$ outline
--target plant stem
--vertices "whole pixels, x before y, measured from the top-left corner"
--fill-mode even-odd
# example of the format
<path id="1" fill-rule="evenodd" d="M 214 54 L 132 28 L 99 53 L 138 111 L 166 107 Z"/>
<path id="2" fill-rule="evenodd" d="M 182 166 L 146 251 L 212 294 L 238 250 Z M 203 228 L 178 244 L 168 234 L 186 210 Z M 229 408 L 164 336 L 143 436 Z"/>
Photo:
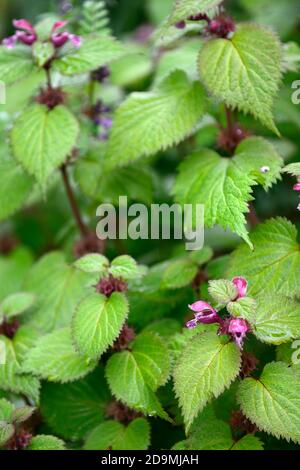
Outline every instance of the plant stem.
<path id="1" fill-rule="evenodd" d="M 72 187 L 70 183 L 68 174 L 67 167 L 66 165 L 62 165 L 61 170 L 62 176 L 65 188 L 69 201 L 76 224 L 82 236 L 86 236 L 89 232 L 88 228 L 87 228 L 82 219 L 73 191 Z"/>
<path id="2" fill-rule="evenodd" d="M 252 203 L 250 203 L 249 206 L 250 212 L 249 210 L 248 216 L 248 220 L 252 228 L 253 227 L 254 227 L 260 223 L 260 221 L 258 217 L 255 209 Z"/>
<path id="3" fill-rule="evenodd" d="M 232 135 L 233 131 L 233 118 L 232 111 L 229 107 L 225 106 L 226 118 L 227 122 L 227 126 L 228 134 L 231 135 Z"/>

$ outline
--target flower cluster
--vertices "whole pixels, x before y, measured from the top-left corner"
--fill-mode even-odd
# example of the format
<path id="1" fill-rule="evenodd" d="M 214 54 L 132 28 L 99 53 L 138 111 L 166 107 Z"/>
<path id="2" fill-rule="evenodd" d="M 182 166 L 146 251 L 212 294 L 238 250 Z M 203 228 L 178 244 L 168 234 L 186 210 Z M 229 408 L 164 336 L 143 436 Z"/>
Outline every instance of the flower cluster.
<path id="1" fill-rule="evenodd" d="M 235 24 L 233 20 L 229 16 L 222 14 L 219 15 L 213 19 L 211 19 L 206 15 L 201 13 L 196 15 L 192 15 L 187 18 L 188 21 L 206 21 L 207 25 L 204 31 L 206 35 L 214 37 L 223 38 L 231 38 L 235 30 Z M 182 20 L 175 24 L 176 28 L 180 29 L 184 29 L 186 26 L 186 21 Z"/>
<path id="2" fill-rule="evenodd" d="M 3 45 L 10 49 L 14 47 L 18 41 L 19 42 L 28 46 L 32 46 L 38 39 L 38 35 L 35 29 L 30 22 L 24 19 L 14 20 L 13 24 L 16 29 L 15 33 L 11 36 L 6 38 L 2 41 Z M 65 27 L 67 23 L 66 21 L 59 21 L 54 23 L 49 40 L 55 48 L 60 48 L 69 41 L 76 47 L 80 47 L 81 43 L 81 38 L 78 36 L 65 31 L 60 30 Z"/>
<path id="3" fill-rule="evenodd" d="M 246 335 L 251 330 L 246 320 L 239 318 L 230 316 L 223 319 L 213 307 L 209 303 L 202 301 L 198 301 L 188 306 L 194 313 L 194 319 L 188 321 L 186 325 L 188 329 L 193 329 L 199 324 L 210 324 L 219 323 L 218 335 L 230 335 L 238 347 L 242 349 Z M 236 288 L 236 296 L 235 301 L 245 297 L 247 292 L 247 281 L 242 277 L 237 277 L 232 280 L 232 282 Z"/>

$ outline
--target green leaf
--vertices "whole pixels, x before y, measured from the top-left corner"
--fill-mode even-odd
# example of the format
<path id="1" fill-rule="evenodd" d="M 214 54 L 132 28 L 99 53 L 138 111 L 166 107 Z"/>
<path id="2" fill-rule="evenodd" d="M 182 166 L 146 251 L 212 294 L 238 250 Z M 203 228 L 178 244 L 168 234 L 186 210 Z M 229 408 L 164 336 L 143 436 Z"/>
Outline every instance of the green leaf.
<path id="1" fill-rule="evenodd" d="M 122 44 L 111 37 L 105 36 L 94 35 L 83 37 L 83 42 L 80 48 L 73 48 L 61 57 L 53 62 L 53 67 L 64 75 L 71 75 L 87 73 L 109 63 L 110 62 L 118 58 L 126 53 L 126 49 Z"/>
<path id="2" fill-rule="evenodd" d="M 139 276 L 139 270 L 136 261 L 131 257 L 127 255 L 123 255 L 114 259 L 111 264 L 109 271 L 114 277 L 121 278 L 127 280 L 133 279 Z"/>
<path id="3" fill-rule="evenodd" d="M 0 80 L 4 82 L 6 86 L 21 80 L 27 76 L 32 72 L 33 68 L 33 62 L 29 52 L 25 48 L 17 47 L 13 50 L 9 49 L 5 46 L 0 46 Z"/>
<path id="4" fill-rule="evenodd" d="M 238 295 L 237 289 L 233 282 L 228 280 L 215 280 L 213 281 L 209 281 L 209 286 L 208 290 L 211 297 L 219 303 L 225 305 L 232 301 L 236 299 Z"/>
<path id="5" fill-rule="evenodd" d="M 104 256 L 100 254 L 93 253 L 84 256 L 76 261 L 74 264 L 75 267 L 80 270 L 84 272 L 91 273 L 101 273 L 106 271 L 109 266 L 109 262 L 107 258 Z"/>
<path id="6" fill-rule="evenodd" d="M 6 158 L 4 159 L 0 158 L 0 220 L 4 220 L 12 215 L 26 203 L 32 190 L 33 184 L 33 179 L 25 173 L 21 166 L 15 162 L 12 158 Z"/>
<path id="7" fill-rule="evenodd" d="M 245 277 L 249 284 L 248 294 L 253 296 L 270 293 L 282 294 L 288 297 L 292 297 L 300 294 L 299 280 L 300 276 L 300 255 L 299 246 L 297 242 L 297 231 L 293 224 L 284 218 L 272 219 L 256 227 L 252 232 L 250 237 L 255 249 L 251 253 L 247 247 L 243 246 L 238 247 L 232 255 L 228 272 L 228 277 L 241 276 Z"/>
<path id="8" fill-rule="evenodd" d="M 52 43 L 48 42 L 44 42 L 36 41 L 33 46 L 33 55 L 35 59 L 37 64 L 39 67 L 43 67 L 55 54 L 55 48 Z"/>
<path id="9" fill-rule="evenodd" d="M 96 366 L 96 362 L 88 360 L 84 357 L 80 356 L 74 349 L 71 338 L 71 330 L 68 328 L 63 328 L 42 337 L 28 353 L 25 359 L 23 369 L 41 378 L 54 382 L 59 382 L 64 383 L 74 381 L 83 377 L 93 370 Z"/>
<path id="10" fill-rule="evenodd" d="M 231 383 L 235 379 L 239 372 L 241 363 L 241 355 L 236 345 L 232 342 L 225 342 L 223 338 L 218 337 L 215 332 L 208 332 L 197 336 L 191 340 L 182 355 L 177 366 L 175 368 L 174 379 L 175 391 L 182 409 L 187 431 L 197 415 L 213 397 L 218 397 Z"/>
<path id="11" fill-rule="evenodd" d="M 0 421 L 0 447 L 4 446 L 10 439 L 14 434 L 15 430 L 13 425 L 2 421 Z"/>
<path id="12" fill-rule="evenodd" d="M 199 69 L 201 78 L 209 92 L 232 108 L 236 108 L 246 113 L 250 113 L 272 131 L 278 134 L 273 118 L 273 103 L 278 90 L 281 77 L 281 45 L 276 36 L 269 30 L 254 24 L 244 24 L 238 26 L 231 40 L 225 39 L 215 39 L 210 41 L 201 49 L 199 57 Z"/>
<path id="13" fill-rule="evenodd" d="M 103 368 L 99 367 L 94 372 L 83 379 L 72 383 L 63 385 L 59 384 L 45 383 L 42 385 L 41 396 L 41 412 L 48 425 L 52 428 L 54 432 L 66 439 L 75 440 L 83 439 L 87 434 L 105 419 L 107 404 L 110 398 L 110 395 L 105 381 Z"/>
<path id="14" fill-rule="evenodd" d="M 39 398 L 39 394 L 40 384 L 39 380 L 30 374 L 25 372 L 23 368 L 23 364 L 24 358 L 29 349 L 34 345 L 39 334 L 27 326 L 22 326 L 17 332 L 12 341 L 4 336 L 0 336 L 0 341 L 5 344 L 6 358 L 6 363 L 0 366 L 0 389 L 17 394 L 22 394 L 32 399 L 33 401 L 38 402 Z"/>
<path id="15" fill-rule="evenodd" d="M 269 142 L 267 140 L 260 137 L 251 137 L 242 141 L 236 150 L 235 155 L 235 161 L 240 165 L 241 169 L 253 176 L 257 183 L 263 186 L 266 191 L 278 180 L 281 179 L 280 172 L 284 162 L 274 146 Z M 265 167 L 267 170 L 266 174 L 261 170 Z"/>
<path id="16" fill-rule="evenodd" d="M 199 82 L 190 83 L 183 71 L 175 71 L 161 83 L 155 91 L 138 93 L 134 93 L 126 99 L 117 111 L 107 151 L 107 167 L 112 167 L 118 165 L 125 165 L 143 156 L 149 156 L 178 143 L 193 133 L 204 112 L 205 100 L 205 94 Z"/>
<path id="17" fill-rule="evenodd" d="M 13 417 L 14 407 L 12 403 L 11 403 L 7 400 L 3 398 L 1 399 L 0 400 L 0 422 L 8 422 L 8 423 L 13 421 Z"/>
<path id="18" fill-rule="evenodd" d="M 77 350 L 82 354 L 91 359 L 97 359 L 108 349 L 119 335 L 123 325 L 125 323 L 129 309 L 127 300 L 123 293 L 115 292 L 108 298 L 98 293 L 92 294 L 84 299 L 78 306 L 75 312 L 72 324 L 72 336 Z"/>
<path id="19" fill-rule="evenodd" d="M 13 412 L 13 421 L 15 424 L 19 424 L 24 422 L 28 420 L 33 414 L 35 412 L 36 408 L 28 406 L 23 406 L 25 407 L 16 408 Z"/>
<path id="20" fill-rule="evenodd" d="M 11 134 L 11 141 L 14 154 L 16 158 L 30 174 L 34 176 L 43 188 L 45 187 L 47 180 L 54 170 L 64 163 L 66 159 L 71 152 L 76 143 L 78 132 L 78 124 L 75 118 L 66 107 L 61 105 L 51 110 L 42 105 L 35 104 L 28 108 L 18 119 L 15 124 Z"/>
<path id="21" fill-rule="evenodd" d="M 251 451 L 255 450 L 264 450 L 263 445 L 259 438 L 251 434 L 248 434 L 243 437 L 236 442 L 234 444 L 231 448 L 230 450 L 236 450 L 240 451 L 251 450 Z"/>
<path id="22" fill-rule="evenodd" d="M 246 319 L 250 324 L 253 332 L 260 341 L 272 344 L 279 344 L 290 341 L 292 339 L 300 336 L 300 302 L 286 297 L 283 295 L 276 295 L 275 293 L 271 296 L 265 295 L 261 295 L 258 300 L 256 309 L 250 308 L 242 312 L 238 315 Z"/>
<path id="23" fill-rule="evenodd" d="M 84 446 L 84 450 L 107 450 L 108 448 L 112 448 L 112 450 L 145 450 L 149 447 L 150 441 L 150 427 L 147 421 L 143 418 L 137 418 L 126 427 L 119 423 L 112 421 L 108 421 L 97 426 L 88 437 Z"/>
<path id="24" fill-rule="evenodd" d="M 79 271 L 74 266 L 70 266 L 66 263 L 64 254 L 57 252 L 53 252 L 46 255 L 35 264 L 29 274 L 23 287 L 37 296 L 37 305 L 30 317 L 30 322 L 44 332 L 50 332 L 57 328 L 69 326 L 76 306 L 88 292 L 87 289 L 92 283 L 90 275 Z"/>
<path id="25" fill-rule="evenodd" d="M 21 314 L 32 306 L 35 300 L 35 296 L 32 294 L 24 292 L 19 293 L 10 295 L 4 300 L 0 306 L 0 315 L 3 314 L 5 318 L 10 318 Z"/>
<path id="26" fill-rule="evenodd" d="M 192 283 L 198 271 L 198 267 L 195 263 L 188 259 L 181 259 L 183 260 L 178 260 L 171 263 L 164 272 L 163 276 L 162 281 L 163 288 L 172 289 L 176 289 L 184 287 Z"/>
<path id="27" fill-rule="evenodd" d="M 61 440 L 54 436 L 48 435 L 38 435 L 34 437 L 33 437 L 31 441 L 29 446 L 25 449 L 27 450 L 34 451 L 51 451 L 49 450 L 60 451 L 65 450 L 65 443 Z"/>
<path id="28" fill-rule="evenodd" d="M 164 343 L 159 337 L 152 333 L 144 333 L 139 335 L 132 345 L 131 351 L 126 351 L 114 354 L 109 360 L 106 367 L 106 374 L 109 386 L 116 398 L 130 407 L 138 410 L 150 415 L 157 415 L 164 419 L 168 419 L 167 415 L 163 410 L 154 392 L 158 389 L 157 388 L 165 383 L 168 377 L 170 368 L 170 355 Z"/>
<path id="29" fill-rule="evenodd" d="M 201 2 L 198 0 L 176 0 L 172 11 L 167 21 L 167 25 L 173 25 L 181 21 L 186 19 L 191 16 L 194 16 L 201 13 L 204 14 L 215 12 L 217 8 L 222 2 L 222 0 L 201 0 Z"/>
<path id="30" fill-rule="evenodd" d="M 242 169 L 240 165 L 235 159 L 223 158 L 212 150 L 206 149 L 193 154 L 186 158 L 179 168 L 179 172 L 173 190 L 176 200 L 182 204 L 201 204 L 205 205 L 204 219 L 206 227 L 210 228 L 217 224 L 221 225 L 225 229 L 229 228 L 240 236 L 252 247 L 245 225 L 246 221 L 243 213 L 248 212 L 248 206 L 247 202 L 252 200 L 252 188 L 256 183 L 253 177 Z M 194 224 L 196 227 L 196 220 Z"/>
<path id="31" fill-rule="evenodd" d="M 102 35 L 110 33 L 109 25 L 109 21 L 108 10 L 106 3 L 102 0 L 88 0 L 83 3 L 82 8 L 82 18 L 80 21 L 80 28 L 84 34 L 88 34 L 97 32 L 102 34 Z"/>
<path id="32" fill-rule="evenodd" d="M 9 256 L 0 256 L 0 300 L 2 300 L 9 295 L 15 293 L 21 289 L 21 285 L 29 270 L 31 266 L 33 261 L 31 252 L 23 247 L 17 247 Z"/>
<path id="33" fill-rule="evenodd" d="M 243 297 L 227 304 L 227 309 L 228 311 L 232 316 L 245 318 L 246 319 L 250 322 L 254 321 L 256 314 L 257 308 L 257 304 L 256 300 L 250 297 Z"/>
<path id="34" fill-rule="evenodd" d="M 242 381 L 239 387 L 238 394 L 238 400 L 244 414 L 262 430 L 279 438 L 284 438 L 299 443 L 300 441 L 300 382 L 293 370 L 289 368 L 287 364 L 279 362 L 277 363 L 271 363 L 266 365 L 260 379 L 248 378 Z"/>
<path id="35" fill-rule="evenodd" d="M 295 178 L 300 178 L 300 162 L 296 163 L 293 163 L 286 166 L 283 170 L 284 173 L 287 173 L 291 175 L 297 177 Z"/>

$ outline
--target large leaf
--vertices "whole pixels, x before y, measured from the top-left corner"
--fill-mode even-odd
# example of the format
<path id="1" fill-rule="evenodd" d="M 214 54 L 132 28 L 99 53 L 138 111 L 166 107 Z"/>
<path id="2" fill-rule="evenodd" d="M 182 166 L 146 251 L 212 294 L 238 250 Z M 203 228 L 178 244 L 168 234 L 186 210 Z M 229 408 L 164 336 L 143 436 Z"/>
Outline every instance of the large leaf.
<path id="1" fill-rule="evenodd" d="M 279 362 L 277 363 L 271 363 L 266 365 L 260 379 L 249 378 L 245 379 L 239 386 L 238 397 L 239 402 L 245 415 L 262 430 L 279 438 L 281 437 L 300 443 L 300 384 L 299 379 L 293 370 L 284 363 Z"/>
<path id="2" fill-rule="evenodd" d="M 249 293 L 252 295 L 272 293 L 282 294 L 289 297 L 299 295 L 300 291 L 299 281 L 300 275 L 300 255 L 299 246 L 297 242 L 297 233 L 296 229 L 292 223 L 283 218 L 278 218 L 267 221 L 254 229 L 250 237 L 255 249 L 251 253 L 247 247 L 243 246 L 238 247 L 232 256 L 228 274 L 229 277 L 238 276 L 243 276 L 249 281 Z"/>
<path id="3" fill-rule="evenodd" d="M 176 144 L 192 134 L 204 112 L 205 98 L 203 89 L 198 82 L 190 83 L 183 71 L 175 71 L 161 83 L 155 91 L 138 93 L 133 93 L 118 109 L 112 131 L 107 153 L 107 166 L 124 165 L 143 156 L 149 156 Z"/>
<path id="4" fill-rule="evenodd" d="M 97 426 L 88 437 L 84 446 L 84 450 L 106 450 L 110 448 L 113 450 L 146 450 L 150 443 L 150 427 L 147 421 L 143 418 L 138 418 L 133 421 L 126 427 L 119 423 L 112 421 L 108 421 Z"/>
<path id="5" fill-rule="evenodd" d="M 178 364 L 175 368 L 174 381 L 176 394 L 179 399 L 179 403 L 182 409 L 186 428 L 189 429 L 195 417 L 213 397 L 218 397 L 231 383 L 239 373 L 241 361 L 241 355 L 236 345 L 225 337 L 218 337 L 215 332 L 209 332 L 198 335 L 189 342 L 180 359 Z"/>
<path id="6" fill-rule="evenodd" d="M 75 118 L 66 107 L 61 105 L 51 110 L 42 105 L 35 104 L 27 109 L 19 118 L 15 124 L 11 136 L 11 141 L 14 154 L 16 158 L 30 174 L 34 176 L 40 184 L 44 187 L 51 173 L 63 163 L 71 152 L 76 143 L 78 132 L 78 124 Z"/>
<path id="7" fill-rule="evenodd" d="M 129 308 L 127 300 L 123 293 L 115 292 L 108 298 L 98 293 L 92 294 L 84 299 L 78 306 L 74 315 L 72 326 L 72 335 L 76 348 L 81 353 L 91 359 L 96 359 L 100 357 L 114 341 L 119 335 L 123 325 L 127 317 Z"/>
<path id="8" fill-rule="evenodd" d="M 162 340 L 153 333 L 145 333 L 138 336 L 130 350 L 115 354 L 109 359 L 106 368 L 106 374 L 109 385 L 112 392 L 116 398 L 129 406 L 150 415 L 157 415 L 166 419 L 167 417 L 154 393 L 158 387 L 164 384 L 168 377 L 170 366 L 170 356 L 168 351 Z"/>
<path id="9" fill-rule="evenodd" d="M 63 328 L 42 337 L 28 353 L 25 359 L 23 369 L 28 372 L 33 374 L 41 378 L 54 382 L 58 382 L 65 383 L 77 380 L 86 375 L 94 369 L 97 363 L 93 361 L 89 361 L 84 357 L 80 356 L 75 350 L 72 344 L 71 336 L 71 332 L 69 328 Z"/>
<path id="10" fill-rule="evenodd" d="M 53 62 L 53 67 L 61 73 L 65 75 L 83 74 L 96 69 L 118 58 L 126 53 L 125 47 L 119 42 L 108 36 L 93 35 L 88 37 L 83 37 L 83 42 L 81 47 L 77 49 L 73 48 L 62 57 Z"/>
<path id="11" fill-rule="evenodd" d="M 0 341 L 4 343 L 6 354 L 6 363 L 0 366 L 0 389 L 18 394 L 24 395 L 32 399 L 37 403 L 39 399 L 39 394 L 40 384 L 38 379 L 34 377 L 29 373 L 24 372 L 23 363 L 26 354 L 34 345 L 38 338 L 38 333 L 34 330 L 27 326 L 22 326 L 17 332 L 12 340 L 0 335 Z"/>
<path id="12" fill-rule="evenodd" d="M 225 39 L 215 39 L 210 41 L 201 49 L 199 57 L 199 69 L 201 78 L 208 89 L 212 94 L 229 106 L 236 108 L 246 113 L 250 113 L 277 134 L 278 132 L 274 123 L 272 110 L 274 99 L 277 93 L 281 76 L 281 46 L 276 36 L 270 31 L 254 24 L 243 24 L 238 27 L 231 40 Z"/>
<path id="13" fill-rule="evenodd" d="M 33 184 L 33 179 L 28 175 L 24 171 L 19 164 L 16 163 L 13 159 L 1 158 L 0 163 L 0 220 L 4 220 L 13 214 L 25 204 L 31 192 Z"/>
<path id="14" fill-rule="evenodd" d="M 0 46 L 0 80 L 5 83 L 6 86 L 18 81 L 19 81 L 27 76 L 32 72 L 33 68 L 33 62 L 29 52 L 24 48 L 17 48 L 13 50 L 8 50 L 6 46 Z"/>
<path id="15" fill-rule="evenodd" d="M 30 292 L 35 293 L 37 300 L 37 304 L 30 318 L 31 322 L 44 332 L 49 332 L 54 329 L 70 325 L 71 320 L 76 306 L 87 293 L 87 287 L 92 284 L 89 274 L 84 273 L 78 270 L 73 266 L 68 265 L 63 254 L 59 252 L 54 252 L 43 256 L 31 270 L 26 280 L 24 287 Z"/>
<path id="16" fill-rule="evenodd" d="M 104 420 L 106 412 L 106 407 L 109 400 L 110 396 L 104 377 L 103 369 L 99 367 L 94 372 L 83 379 L 69 384 L 60 384 L 44 383 L 41 392 L 41 412 L 46 421 L 57 435 L 60 435 L 66 439 L 77 440 L 84 438 L 87 434 Z"/>

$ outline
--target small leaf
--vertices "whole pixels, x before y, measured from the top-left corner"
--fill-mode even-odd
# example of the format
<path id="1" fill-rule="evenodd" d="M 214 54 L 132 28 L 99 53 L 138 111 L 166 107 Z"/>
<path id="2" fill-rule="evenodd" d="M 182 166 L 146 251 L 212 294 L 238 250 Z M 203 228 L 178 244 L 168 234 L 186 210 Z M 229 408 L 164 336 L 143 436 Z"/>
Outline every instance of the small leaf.
<path id="1" fill-rule="evenodd" d="M 41 395 L 41 411 L 45 420 L 55 433 L 66 439 L 75 441 L 82 439 L 93 429 L 105 419 L 107 405 L 111 397 L 104 376 L 104 371 L 102 367 L 98 367 L 94 372 L 83 379 L 72 383 L 63 385 L 50 383 L 45 382 L 42 386 Z"/>
<path id="2" fill-rule="evenodd" d="M 243 297 L 233 302 L 229 302 L 227 305 L 227 309 L 229 313 L 233 316 L 237 317 L 241 317 L 247 320 L 251 323 L 254 319 L 256 317 L 257 303 L 255 299 L 248 297 Z"/>
<path id="3" fill-rule="evenodd" d="M 11 438 L 14 434 L 15 430 L 13 425 L 5 422 L 4 421 L 0 421 L 0 447 L 4 446 Z"/>
<path id="4" fill-rule="evenodd" d="M 12 422 L 13 418 L 14 406 L 7 400 L 3 398 L 1 398 L 0 401 L 0 422 Z"/>
<path id="5" fill-rule="evenodd" d="M 100 254 L 93 253 L 84 256 L 76 261 L 74 264 L 74 266 L 82 271 L 89 273 L 101 273 L 105 271 L 109 266 L 109 262 L 106 257 Z"/>
<path id="6" fill-rule="evenodd" d="M 168 419 L 168 415 L 163 410 L 154 392 L 158 389 L 157 388 L 165 383 L 168 377 L 170 368 L 170 356 L 168 351 L 162 340 L 157 336 L 152 333 L 145 333 L 138 336 L 132 346 L 132 350 L 114 354 L 109 360 L 106 367 L 106 375 L 111 390 L 117 399 L 131 407 L 150 415 L 157 415 L 164 419 Z"/>
<path id="7" fill-rule="evenodd" d="M 33 305 L 36 297 L 32 294 L 24 292 L 20 292 L 22 293 L 13 294 L 6 298 L 5 299 L 0 306 L 0 311 L 6 318 L 10 318 L 21 314 L 28 309 Z"/>
<path id="8" fill-rule="evenodd" d="M 33 437 L 31 441 L 29 446 L 25 449 L 31 451 L 51 451 L 49 450 L 60 451 L 65 450 L 65 443 L 61 440 L 54 436 L 46 435 L 38 435 L 34 437 Z"/>
<path id="9" fill-rule="evenodd" d="M 215 332 L 208 332 L 203 334 L 198 335 L 189 342 L 181 357 L 179 362 L 175 369 L 174 380 L 175 391 L 182 409 L 187 430 L 189 429 L 195 417 L 213 397 L 218 397 L 231 383 L 239 373 L 241 361 L 241 357 L 240 352 L 237 347 L 233 342 L 224 342 L 222 338 L 218 337 Z"/>
<path id="10" fill-rule="evenodd" d="M 295 372 L 284 363 L 279 362 L 266 364 L 260 379 L 248 378 L 242 381 L 239 387 L 238 394 L 238 400 L 245 415 L 262 430 L 279 438 L 284 438 L 299 443 L 300 441 L 300 382 Z"/>
<path id="11" fill-rule="evenodd" d="M 198 271 L 198 267 L 193 261 L 186 259 L 181 259 L 183 260 L 178 260 L 171 263 L 164 272 L 162 280 L 162 284 L 163 288 L 170 289 L 176 289 L 184 287 L 192 283 Z"/>
<path id="12" fill-rule="evenodd" d="M 243 24 L 238 26 L 231 40 L 225 39 L 215 39 L 207 42 L 200 52 L 199 57 L 199 69 L 201 78 L 209 91 L 217 98 L 233 108 L 237 108 L 246 113 L 250 113 L 272 131 L 278 135 L 278 131 L 274 123 L 272 110 L 275 97 L 278 91 L 281 75 L 281 45 L 276 36 L 269 30 L 254 24 Z"/>
<path id="13" fill-rule="evenodd" d="M 69 328 L 63 328 L 42 337 L 28 353 L 25 359 L 23 368 L 24 370 L 42 378 L 54 382 L 59 382 L 63 383 L 70 382 L 85 376 L 95 368 L 96 362 L 90 361 L 76 353 L 72 344 L 71 337 L 71 332 Z"/>
<path id="14" fill-rule="evenodd" d="M 167 21 L 168 25 L 173 25 L 183 20 L 187 20 L 190 16 L 194 16 L 198 14 L 207 14 L 211 12 L 215 12 L 217 7 L 222 3 L 222 0 L 202 0 L 201 2 L 198 0 L 176 0 L 172 11 Z"/>
<path id="15" fill-rule="evenodd" d="M 13 413 L 13 421 L 15 424 L 19 424 L 24 422 L 28 420 L 33 414 L 35 412 L 36 408 L 28 406 L 23 406 L 25 407 L 16 408 Z"/>
<path id="16" fill-rule="evenodd" d="M 111 37 L 108 36 L 92 35 L 91 36 L 83 37 L 83 42 L 80 48 L 73 48 L 61 58 L 57 59 L 53 62 L 53 67 L 64 75 L 71 75 L 87 73 L 107 64 L 125 54 L 126 50 L 122 44 Z"/>
<path id="17" fill-rule="evenodd" d="M 155 91 L 138 93 L 133 93 L 120 107 L 117 111 L 108 146 L 106 159 L 108 168 L 118 165 L 125 165 L 143 156 L 149 156 L 176 144 L 192 134 L 204 113 L 205 95 L 201 86 L 198 82 L 190 83 L 183 71 L 175 71 L 163 81 Z"/>
<path id="18" fill-rule="evenodd" d="M 300 162 L 296 162 L 298 163 L 293 163 L 286 166 L 284 168 L 282 171 L 296 177 L 296 178 L 300 178 Z"/>
<path id="19" fill-rule="evenodd" d="M 78 132 L 78 124 L 75 118 L 65 106 L 58 106 L 52 110 L 48 110 L 44 105 L 35 104 L 22 113 L 16 122 L 12 131 L 11 140 L 13 151 L 16 158 L 30 174 L 34 176 L 43 188 L 45 187 L 47 180 L 54 170 L 64 163 L 67 157 L 71 152 L 76 143 Z"/>
<path id="20" fill-rule="evenodd" d="M 137 264 L 135 260 L 131 257 L 127 255 L 123 255 L 116 258 L 112 261 L 111 266 L 109 270 L 111 274 L 115 277 L 118 277 L 127 280 L 133 279 L 139 276 L 139 272 Z"/>
<path id="21" fill-rule="evenodd" d="M 35 59 L 37 64 L 39 67 L 43 67 L 55 54 L 55 49 L 52 43 L 48 42 L 42 42 L 36 41 L 33 46 L 33 55 Z"/>
<path id="22" fill-rule="evenodd" d="M 213 281 L 209 281 L 209 286 L 208 290 L 211 297 L 219 303 L 225 305 L 237 298 L 238 294 L 236 287 L 231 281 L 227 280 L 217 280 Z"/>
<path id="23" fill-rule="evenodd" d="M 119 335 L 123 325 L 125 323 L 128 313 L 128 303 L 124 294 L 115 291 L 109 298 L 97 293 L 86 297 L 78 306 L 75 313 L 72 324 L 72 336 L 76 347 L 80 353 L 91 359 L 96 359 L 100 357 L 114 341 Z"/>
<path id="24" fill-rule="evenodd" d="M 251 434 L 247 434 L 236 442 L 234 444 L 231 448 L 230 450 L 234 450 L 243 451 L 247 450 L 249 451 L 256 450 L 254 451 L 260 450 L 264 450 L 263 445 L 259 438 Z"/>
<path id="25" fill-rule="evenodd" d="M 13 83 L 21 80 L 27 76 L 32 72 L 33 68 L 33 62 L 29 52 L 25 50 L 27 48 L 17 47 L 13 50 L 8 50 L 6 46 L 0 46 L 0 78 L 7 86 Z"/>

